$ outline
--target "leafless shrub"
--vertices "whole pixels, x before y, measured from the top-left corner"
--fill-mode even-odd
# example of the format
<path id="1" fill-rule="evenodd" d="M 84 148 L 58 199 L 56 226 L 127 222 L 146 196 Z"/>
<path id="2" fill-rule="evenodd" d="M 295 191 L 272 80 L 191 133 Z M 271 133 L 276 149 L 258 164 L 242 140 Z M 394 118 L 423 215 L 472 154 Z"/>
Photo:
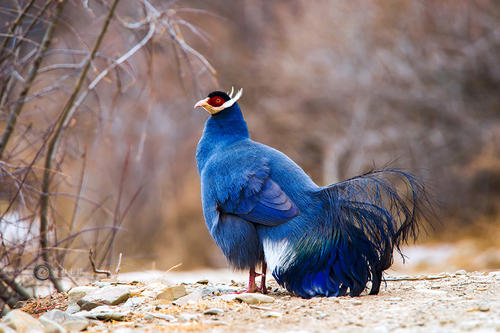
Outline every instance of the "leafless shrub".
<path id="1" fill-rule="evenodd" d="M 0 249 L 0 305 L 12 307 L 19 300 L 29 297 L 30 276 L 21 276 L 36 266 L 41 277 L 40 268 L 48 270 L 46 276 L 56 290 L 62 291 L 61 277 L 71 276 L 65 269 L 78 267 L 88 269 L 90 262 L 81 259 L 80 253 L 94 247 L 100 263 L 106 262 L 108 269 L 115 258 L 113 250 L 117 232 L 140 193 L 145 179 L 131 180 L 131 164 L 142 155 L 148 119 L 135 119 L 138 113 L 129 103 L 139 94 L 154 95 L 155 82 L 143 78 L 153 73 L 153 47 L 173 48 L 175 55 L 167 55 L 166 61 L 178 61 L 171 69 L 178 72 L 182 81 L 216 80 L 216 71 L 205 57 L 189 45 L 182 35 L 179 24 L 191 25 L 179 17 L 171 2 L 141 0 L 79 1 L 55 0 L 18 0 L 0 7 L 0 21 L 6 23 L 0 27 L 0 121 L 2 125 L 0 141 Z M 135 143 L 128 144 L 119 181 L 112 180 L 108 188 L 96 188 L 93 179 L 89 179 L 89 170 L 104 156 L 95 153 L 116 132 L 114 120 L 118 109 L 141 127 L 141 145 L 132 158 L 131 148 Z M 151 113 L 152 104 L 139 110 Z M 189 68 L 189 75 L 184 75 L 183 68 Z"/>

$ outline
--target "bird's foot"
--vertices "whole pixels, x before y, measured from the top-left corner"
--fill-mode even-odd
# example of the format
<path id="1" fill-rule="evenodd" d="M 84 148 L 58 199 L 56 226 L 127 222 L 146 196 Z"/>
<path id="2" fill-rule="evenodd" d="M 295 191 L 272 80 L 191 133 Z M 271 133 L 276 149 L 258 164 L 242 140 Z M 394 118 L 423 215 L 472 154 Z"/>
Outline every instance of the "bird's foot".
<path id="1" fill-rule="evenodd" d="M 255 282 L 255 278 L 258 276 L 263 276 L 263 277 L 265 281 L 265 273 L 256 273 L 254 267 L 250 269 L 249 279 L 249 283 L 248 288 L 244 291 L 235 292 L 234 294 L 251 293 L 261 292 L 265 293 L 268 291 L 262 291 L 265 290 L 265 283 L 264 285 L 264 289 L 262 289 L 262 282 L 260 288 L 258 288 Z"/>
<path id="2" fill-rule="evenodd" d="M 261 290 L 256 287 L 252 288 L 249 288 L 243 291 L 239 291 L 232 293 L 235 294 L 252 293 L 256 293 L 260 291 Z"/>

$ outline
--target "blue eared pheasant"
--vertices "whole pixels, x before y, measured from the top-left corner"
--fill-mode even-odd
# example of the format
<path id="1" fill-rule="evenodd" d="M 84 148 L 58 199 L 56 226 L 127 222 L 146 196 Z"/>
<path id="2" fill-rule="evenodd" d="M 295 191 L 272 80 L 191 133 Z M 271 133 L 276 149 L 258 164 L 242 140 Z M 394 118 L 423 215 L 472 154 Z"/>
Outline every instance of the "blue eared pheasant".
<path id="1" fill-rule="evenodd" d="M 203 108 L 211 114 L 205 125 L 203 135 L 197 147 L 196 158 L 201 181 L 201 191 L 204 216 L 209 232 L 231 265 L 237 268 L 250 270 L 249 292 L 261 291 L 266 293 L 265 281 L 266 267 L 270 270 L 278 283 L 292 293 L 307 298 L 318 296 L 358 296 L 371 281 L 370 294 L 377 294 L 382 280 L 382 273 L 392 265 L 394 248 L 399 251 L 399 245 L 416 237 L 427 201 L 422 186 L 414 176 L 401 170 L 391 169 L 375 171 L 335 184 L 323 187 L 316 185 L 300 167 L 284 154 L 277 150 L 250 139 L 248 129 L 237 101 L 243 93 L 241 89 L 237 94 L 214 91 L 194 106 Z M 256 275 L 255 267 L 262 266 L 262 280 L 259 288 L 255 285 Z"/>

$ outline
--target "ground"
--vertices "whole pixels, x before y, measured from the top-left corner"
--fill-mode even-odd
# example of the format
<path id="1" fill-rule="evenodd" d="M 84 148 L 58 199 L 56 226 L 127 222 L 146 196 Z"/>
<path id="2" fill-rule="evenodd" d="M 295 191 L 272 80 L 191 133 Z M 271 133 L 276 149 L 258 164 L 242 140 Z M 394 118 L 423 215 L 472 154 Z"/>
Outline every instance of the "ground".
<path id="1" fill-rule="evenodd" d="M 460 332 L 465 331 L 500 332 L 500 272 L 467 272 L 462 270 L 455 272 L 430 275 L 387 275 L 379 295 L 371 296 L 303 299 L 289 295 L 273 281 L 269 282 L 270 294 L 274 301 L 270 303 L 250 304 L 236 300 L 232 291 L 245 286 L 246 274 L 225 271 L 203 271 L 179 273 L 146 272 L 120 275 L 116 281 L 107 280 L 97 283 L 97 287 L 110 286 L 131 286 L 131 297 L 126 303 L 113 307 L 114 311 L 126 313 L 121 321 L 94 320 L 87 331 L 159 331 L 276 332 L 322 332 L 326 331 L 345 332 Z M 168 286 L 183 286 L 188 296 L 181 298 L 181 305 L 174 305 L 171 299 L 158 297 L 158 293 Z M 212 314 L 203 313 L 209 309 L 214 309 Z"/>

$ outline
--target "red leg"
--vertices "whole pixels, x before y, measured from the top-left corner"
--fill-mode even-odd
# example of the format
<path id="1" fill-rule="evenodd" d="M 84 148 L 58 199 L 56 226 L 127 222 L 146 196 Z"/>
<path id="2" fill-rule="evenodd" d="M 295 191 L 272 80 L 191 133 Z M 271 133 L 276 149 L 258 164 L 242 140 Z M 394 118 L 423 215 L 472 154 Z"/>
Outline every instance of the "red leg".
<path id="1" fill-rule="evenodd" d="M 268 293 L 267 292 L 266 283 L 266 275 L 267 265 L 265 261 L 262 262 L 262 267 L 261 282 L 259 290 L 264 294 Z"/>
<path id="2" fill-rule="evenodd" d="M 244 291 L 240 292 L 236 292 L 237 294 L 242 293 L 253 293 L 257 291 L 258 290 L 255 282 L 255 278 L 257 275 L 253 266 L 250 270 L 249 275 L 249 282 L 248 289 Z"/>

